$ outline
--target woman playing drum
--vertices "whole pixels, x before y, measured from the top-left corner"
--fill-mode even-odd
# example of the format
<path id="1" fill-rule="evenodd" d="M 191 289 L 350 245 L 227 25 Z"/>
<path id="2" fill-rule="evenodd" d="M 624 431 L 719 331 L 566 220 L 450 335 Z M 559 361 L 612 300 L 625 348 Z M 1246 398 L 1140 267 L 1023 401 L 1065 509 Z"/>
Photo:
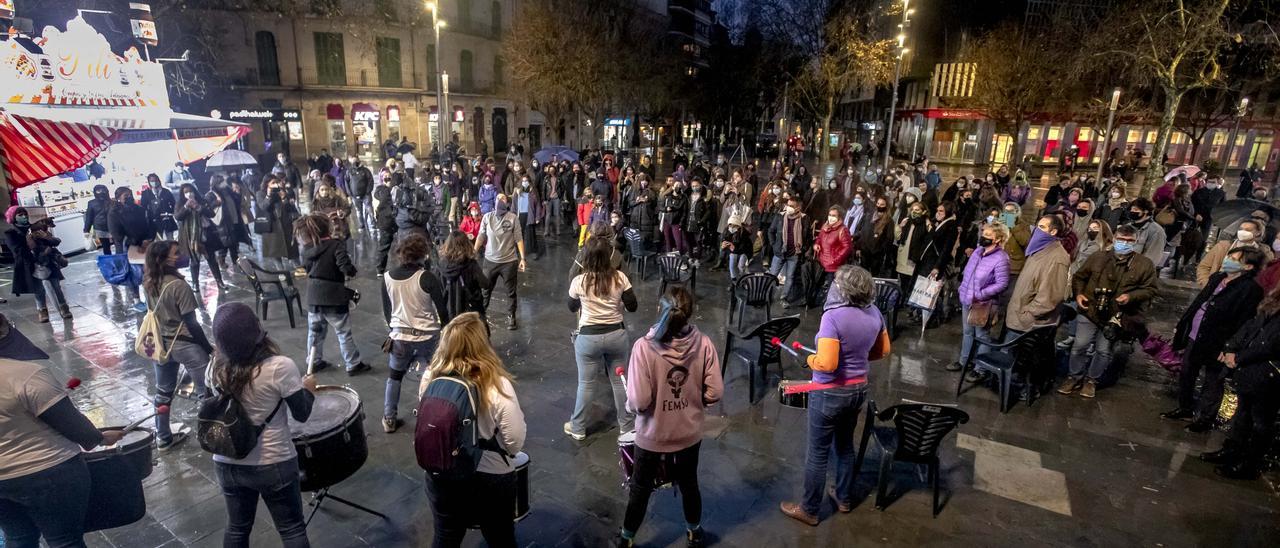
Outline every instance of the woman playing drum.
<path id="1" fill-rule="evenodd" d="M 855 427 L 866 394 L 869 359 L 878 359 L 886 351 L 887 335 L 881 315 L 872 303 L 874 283 L 871 274 L 861 267 L 844 265 L 836 273 L 834 283 L 829 291 L 817 335 L 817 352 L 808 358 L 814 382 L 823 388 L 809 392 L 808 419 L 809 428 L 803 499 L 799 502 L 782 502 L 779 507 L 784 514 L 812 526 L 817 525 L 820 506 L 825 494 L 834 499 L 840 512 L 851 511 L 855 458 L 854 443 Z M 834 444 L 836 455 L 836 484 L 833 490 L 826 489 L 828 456 Z"/>
<path id="2" fill-rule="evenodd" d="M 453 319 L 443 330 L 439 345 L 418 390 L 420 399 L 433 378 L 448 376 L 462 377 L 473 385 L 478 399 L 476 410 L 479 437 L 493 439 L 507 455 L 514 455 L 522 449 L 526 434 L 526 423 L 509 374 L 490 345 L 485 323 L 477 313 L 467 312 Z M 453 479 L 426 474 L 426 486 L 434 518 L 434 547 L 459 547 L 470 525 L 478 524 L 487 545 L 496 548 L 513 548 L 517 545 L 511 511 L 516 505 L 516 478 L 514 461 L 495 451 L 485 451 L 475 472 L 464 479 Z"/>
<path id="3" fill-rule="evenodd" d="M 285 548 L 309 547 L 303 513 L 297 454 L 287 418 L 280 407 L 286 407 L 296 421 L 305 422 L 311 414 L 316 386 L 313 375 L 301 376 L 295 362 L 283 355 L 263 329 L 252 308 L 240 302 L 229 302 L 218 307 L 213 320 L 213 333 L 217 350 L 209 367 L 208 378 L 218 391 L 230 393 L 242 406 L 251 422 L 265 425 L 257 444 L 244 459 L 235 459 L 215 454 L 216 470 L 227 508 L 228 522 L 223 537 L 225 547 L 248 547 L 260 496 L 264 501 Z"/>

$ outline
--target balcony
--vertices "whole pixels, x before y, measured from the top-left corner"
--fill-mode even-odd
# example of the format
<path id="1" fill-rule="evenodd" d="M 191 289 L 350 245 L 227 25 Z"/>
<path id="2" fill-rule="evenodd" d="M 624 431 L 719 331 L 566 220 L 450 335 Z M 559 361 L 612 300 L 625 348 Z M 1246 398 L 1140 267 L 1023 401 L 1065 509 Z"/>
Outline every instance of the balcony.
<path id="1" fill-rule="evenodd" d="M 318 69 L 309 67 L 301 70 L 301 81 L 302 87 L 331 87 L 376 88 L 394 90 L 422 90 L 429 79 L 420 73 L 407 74 L 401 73 L 400 81 L 390 81 L 384 82 L 379 77 L 379 71 L 375 68 L 354 69 L 335 74 L 327 73 L 321 73 Z"/>

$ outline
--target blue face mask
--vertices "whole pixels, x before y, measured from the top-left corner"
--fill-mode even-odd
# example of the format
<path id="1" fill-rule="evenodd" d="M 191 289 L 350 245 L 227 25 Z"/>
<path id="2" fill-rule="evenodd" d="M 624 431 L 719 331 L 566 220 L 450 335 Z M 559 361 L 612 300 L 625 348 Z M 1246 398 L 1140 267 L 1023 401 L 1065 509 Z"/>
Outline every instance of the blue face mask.
<path id="1" fill-rule="evenodd" d="M 1239 272 L 1244 270 L 1244 263 L 1229 257 L 1228 257 L 1223 260 L 1221 267 L 1221 271 L 1229 274 Z"/>
<path id="2" fill-rule="evenodd" d="M 1132 242 L 1122 241 L 1115 241 L 1113 248 L 1116 254 L 1122 256 L 1130 254 L 1134 251 L 1134 245 Z"/>
<path id="3" fill-rule="evenodd" d="M 1000 215 L 1002 221 L 1005 225 L 1009 227 L 1013 227 L 1017 219 L 1017 215 L 1014 213 L 1005 212 Z"/>

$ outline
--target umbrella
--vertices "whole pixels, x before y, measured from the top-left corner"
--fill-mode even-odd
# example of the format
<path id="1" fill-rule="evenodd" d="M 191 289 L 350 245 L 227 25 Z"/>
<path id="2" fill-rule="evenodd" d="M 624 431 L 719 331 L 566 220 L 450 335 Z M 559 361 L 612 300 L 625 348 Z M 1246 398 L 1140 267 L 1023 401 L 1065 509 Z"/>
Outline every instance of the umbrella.
<path id="1" fill-rule="evenodd" d="M 1168 171 L 1162 179 L 1166 182 L 1181 175 L 1188 179 L 1201 171 L 1200 167 L 1193 165 L 1184 165 Z"/>
<path id="2" fill-rule="evenodd" d="M 536 152 L 533 157 L 541 164 L 545 164 L 550 162 L 553 156 L 558 156 L 560 159 L 575 162 L 579 160 L 579 154 L 571 148 L 563 146 L 548 146 Z"/>
<path id="3" fill-rule="evenodd" d="M 249 153 L 242 150 L 234 149 L 225 149 L 214 154 L 207 159 L 206 164 L 206 169 L 225 169 L 230 170 L 245 167 L 257 167 L 258 163 L 257 159 Z"/>
<path id="4" fill-rule="evenodd" d="M 1252 212 L 1259 210 L 1266 211 L 1272 219 L 1280 217 L 1280 209 L 1266 202 L 1252 199 L 1236 199 L 1223 202 L 1213 207 L 1211 213 L 1214 224 L 1225 229 L 1250 216 Z"/>

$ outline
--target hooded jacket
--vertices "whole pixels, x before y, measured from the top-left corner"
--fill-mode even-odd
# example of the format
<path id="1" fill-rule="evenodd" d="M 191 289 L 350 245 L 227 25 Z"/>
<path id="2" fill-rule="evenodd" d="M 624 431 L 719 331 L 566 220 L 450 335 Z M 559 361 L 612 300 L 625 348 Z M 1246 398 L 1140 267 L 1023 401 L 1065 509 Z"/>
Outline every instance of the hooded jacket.
<path id="1" fill-rule="evenodd" d="M 627 409 L 636 413 L 636 445 L 648 451 L 666 453 L 676 452 L 692 446 L 701 440 L 705 407 L 719 401 L 723 393 L 720 360 L 712 340 L 691 325 L 667 343 L 662 343 L 654 329 L 635 342 L 632 349 L 626 381 Z"/>

